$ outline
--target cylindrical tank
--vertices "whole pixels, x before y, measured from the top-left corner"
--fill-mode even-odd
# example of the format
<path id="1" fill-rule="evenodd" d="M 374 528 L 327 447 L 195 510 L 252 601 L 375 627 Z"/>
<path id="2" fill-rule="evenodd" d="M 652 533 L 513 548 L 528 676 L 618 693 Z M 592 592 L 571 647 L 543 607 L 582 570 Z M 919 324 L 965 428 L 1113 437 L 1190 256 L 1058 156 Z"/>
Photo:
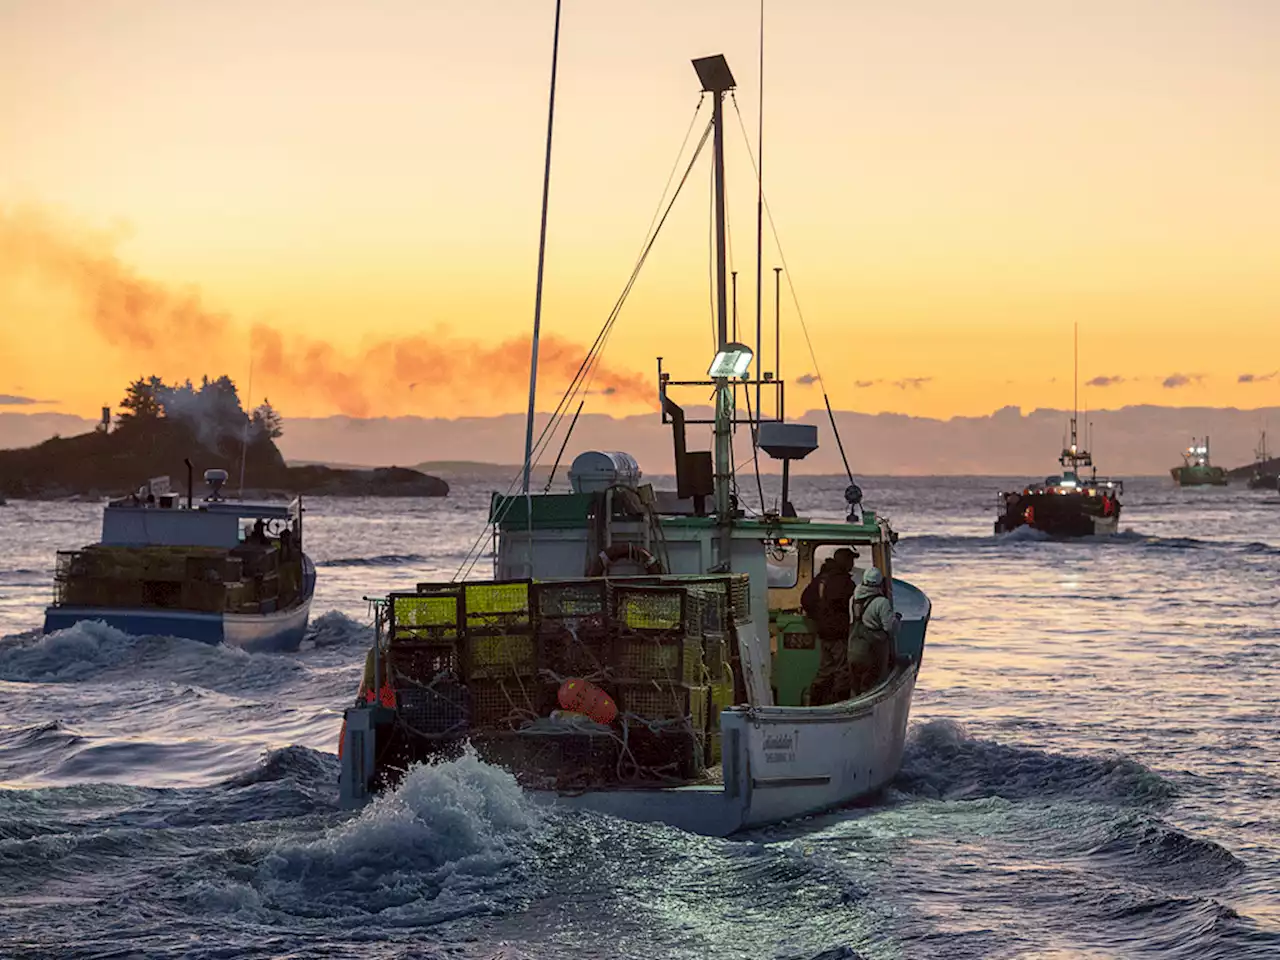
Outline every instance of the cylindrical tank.
<path id="1" fill-rule="evenodd" d="M 603 491 L 612 486 L 636 487 L 640 479 L 641 472 L 637 461 L 629 454 L 621 452 L 586 451 L 575 458 L 569 472 L 572 489 L 578 493 L 590 493 Z"/>

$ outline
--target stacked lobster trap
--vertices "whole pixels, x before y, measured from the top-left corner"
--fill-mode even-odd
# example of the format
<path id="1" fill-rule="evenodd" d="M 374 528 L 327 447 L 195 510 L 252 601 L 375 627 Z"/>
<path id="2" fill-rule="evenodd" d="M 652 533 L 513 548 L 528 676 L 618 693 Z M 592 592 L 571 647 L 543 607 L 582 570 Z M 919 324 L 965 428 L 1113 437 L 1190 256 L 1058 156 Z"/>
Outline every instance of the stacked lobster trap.
<path id="1" fill-rule="evenodd" d="M 404 764 L 456 753 L 467 741 L 485 758 L 509 767 L 526 786 L 564 788 L 692 781 L 719 762 L 719 714 L 735 701 L 731 651 L 735 626 L 750 619 L 748 577 L 737 574 L 542 581 L 523 580 L 419 584 L 415 592 L 390 594 L 379 615 L 384 628 L 377 652 L 379 680 L 369 676 L 368 691 L 381 685 L 387 705 L 394 703 L 398 745 L 393 748 Z M 563 709 L 559 691 L 570 681 L 588 681 L 616 703 L 616 719 L 601 724 Z"/>

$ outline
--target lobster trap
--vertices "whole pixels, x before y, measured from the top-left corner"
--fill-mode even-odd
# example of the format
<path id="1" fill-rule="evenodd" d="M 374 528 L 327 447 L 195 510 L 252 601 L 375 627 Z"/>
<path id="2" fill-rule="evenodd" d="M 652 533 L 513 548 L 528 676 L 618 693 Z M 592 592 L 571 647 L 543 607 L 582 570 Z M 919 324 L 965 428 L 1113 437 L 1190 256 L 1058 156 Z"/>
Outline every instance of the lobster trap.
<path id="1" fill-rule="evenodd" d="M 386 682 L 394 688 L 395 710 L 410 757 L 439 756 L 466 740 L 528 781 L 583 784 L 671 782 L 699 778 L 718 746 L 718 713 L 732 696 L 729 651 L 736 625 L 749 618 L 747 576 L 656 576 L 545 581 L 516 580 L 417 585 L 416 591 L 390 594 L 379 606 L 380 661 Z M 593 724 L 585 731 L 559 705 L 557 693 L 562 684 L 574 678 L 591 682 L 616 702 L 620 714 L 612 724 Z"/>

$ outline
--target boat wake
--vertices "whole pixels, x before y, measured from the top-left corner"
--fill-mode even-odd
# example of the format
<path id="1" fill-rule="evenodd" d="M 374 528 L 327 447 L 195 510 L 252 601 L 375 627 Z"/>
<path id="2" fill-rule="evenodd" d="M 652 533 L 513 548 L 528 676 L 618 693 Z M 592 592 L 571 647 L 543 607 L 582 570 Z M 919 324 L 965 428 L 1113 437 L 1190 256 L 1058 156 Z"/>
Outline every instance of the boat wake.
<path id="1" fill-rule="evenodd" d="M 945 720 L 934 720 L 912 726 L 902 767 L 893 788 L 912 797 L 948 800 L 964 800 L 995 797 L 1011 800 L 1067 798 L 1114 804 L 1161 805 L 1174 796 L 1173 785 L 1138 762 L 1116 755 L 1100 757 L 1067 756 L 970 737 L 959 723 Z"/>
<path id="2" fill-rule="evenodd" d="M 360 647 L 362 651 L 371 644 L 372 628 L 369 623 L 359 621 L 338 611 L 329 611 L 311 620 L 303 645 L 309 644 L 315 648 L 346 647 Z"/>
<path id="3" fill-rule="evenodd" d="M 315 836 L 250 846 L 245 852 L 257 861 L 254 871 L 242 881 L 228 883 L 217 902 L 237 909 L 251 908 L 339 922 L 376 915 L 381 926 L 428 926 L 470 915 L 499 911 L 503 905 L 530 895 L 538 884 L 531 841 L 543 820 L 508 772 L 482 763 L 471 751 L 454 761 L 413 768 L 395 790 L 379 797 L 358 815 Z"/>
<path id="4" fill-rule="evenodd" d="M 1072 538 L 1055 538 L 1040 530 L 1024 526 L 1009 532 L 993 535 L 925 535 L 900 538 L 898 551 L 908 556 L 927 552 L 988 550 L 996 552 L 1049 543 L 1071 546 L 1106 546 L 1143 548 L 1158 551 L 1223 550 L 1249 555 L 1280 556 L 1280 546 L 1254 540 L 1208 540 L 1186 537 L 1164 537 L 1129 528 L 1114 533 Z"/>
<path id="5" fill-rule="evenodd" d="M 317 562 L 316 566 L 322 568 L 361 567 L 384 567 L 435 564 L 439 564 L 439 557 L 429 557 L 419 554 L 385 554 L 366 557 L 343 557 Z"/>
<path id="6" fill-rule="evenodd" d="M 237 648 L 170 637 L 132 635 L 98 621 L 81 621 L 66 629 L 45 635 L 37 634 L 22 635 L 0 644 L 0 680 L 21 683 L 80 683 L 101 680 L 135 680 L 148 679 L 187 684 L 237 694 L 277 685 L 297 675 L 302 667 L 293 657 L 250 653 Z"/>

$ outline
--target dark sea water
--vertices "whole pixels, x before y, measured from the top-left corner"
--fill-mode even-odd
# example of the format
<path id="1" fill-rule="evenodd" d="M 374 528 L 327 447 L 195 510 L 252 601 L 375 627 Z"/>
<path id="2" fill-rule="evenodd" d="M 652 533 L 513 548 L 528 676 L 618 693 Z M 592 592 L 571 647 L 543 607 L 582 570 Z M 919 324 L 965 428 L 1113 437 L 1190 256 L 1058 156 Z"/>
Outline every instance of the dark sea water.
<path id="1" fill-rule="evenodd" d="M 935 606 L 902 775 L 877 803 L 724 840 L 531 807 L 505 773 L 470 758 L 413 773 L 398 790 L 357 815 L 336 810 L 336 740 L 343 706 L 352 698 L 368 640 L 366 596 L 454 573 L 481 526 L 489 487 L 464 483 L 443 501 L 311 500 L 306 533 L 320 576 L 310 639 L 295 656 L 254 655 L 86 624 L 46 638 L 38 634 L 56 550 L 96 540 L 99 505 L 11 502 L 0 515 L 0 957 L 809 958 L 1280 958 L 1280 501 L 1242 488 L 1180 492 L 1161 479 L 1131 482 L 1119 536 L 1073 543 L 991 534 L 998 479 L 866 479 L 867 500 L 901 530 L 896 572 L 929 592 Z M 842 480 L 800 478 L 793 498 L 803 512 L 840 516 Z"/>

